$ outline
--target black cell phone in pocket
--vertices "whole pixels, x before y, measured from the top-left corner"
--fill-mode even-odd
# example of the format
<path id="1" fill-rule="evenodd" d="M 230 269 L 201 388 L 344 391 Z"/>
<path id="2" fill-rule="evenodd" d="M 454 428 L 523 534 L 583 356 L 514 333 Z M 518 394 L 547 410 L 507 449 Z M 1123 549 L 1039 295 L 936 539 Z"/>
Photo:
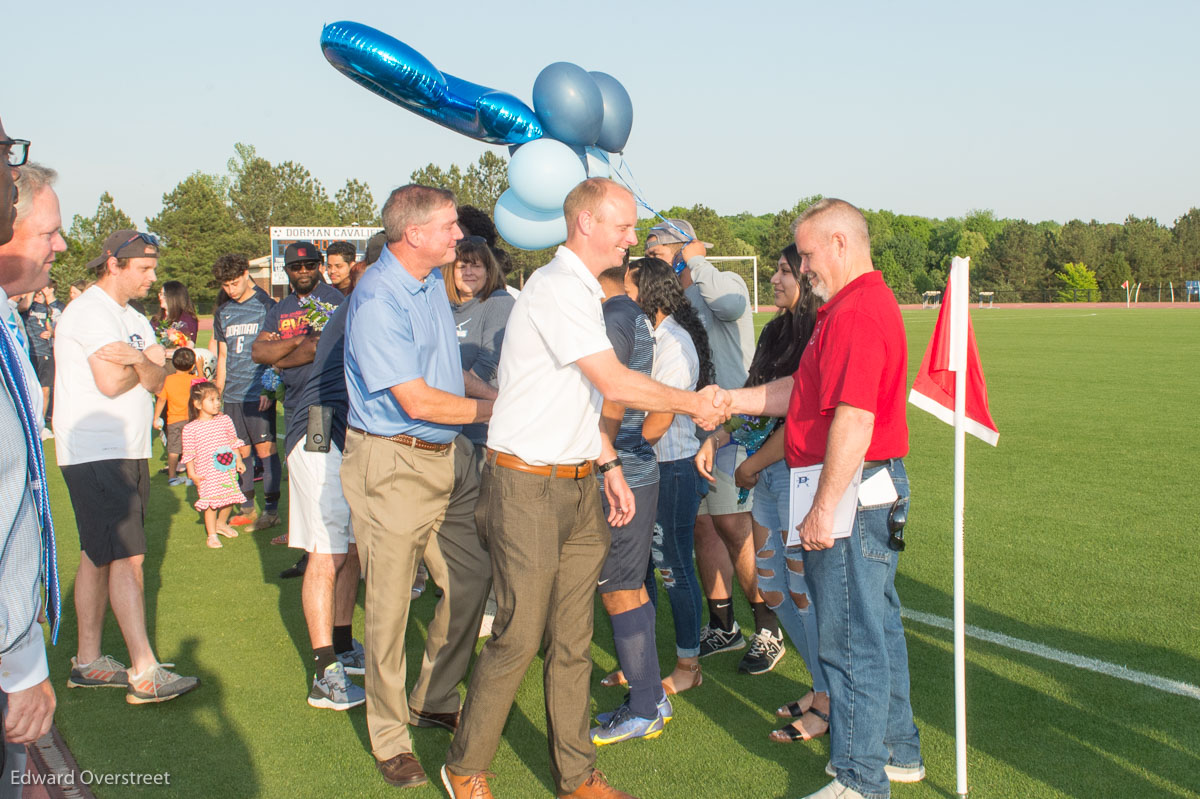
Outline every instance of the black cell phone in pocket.
<path id="1" fill-rule="evenodd" d="M 307 433 L 304 447 L 306 451 L 326 453 L 330 451 L 333 408 L 328 406 L 314 405 L 308 408 Z"/>

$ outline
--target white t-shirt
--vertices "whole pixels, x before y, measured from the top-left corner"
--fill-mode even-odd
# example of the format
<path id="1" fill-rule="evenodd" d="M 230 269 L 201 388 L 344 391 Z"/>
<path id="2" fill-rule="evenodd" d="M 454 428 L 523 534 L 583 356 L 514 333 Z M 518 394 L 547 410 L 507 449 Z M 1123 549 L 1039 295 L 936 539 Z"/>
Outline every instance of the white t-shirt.
<path id="1" fill-rule="evenodd" d="M 699 375 L 699 358 L 690 335 L 672 316 L 667 316 L 654 332 L 655 344 L 654 362 L 651 375 L 654 380 L 669 386 L 689 391 L 695 391 Z M 685 414 L 676 414 L 669 428 L 654 446 L 655 456 L 661 463 L 694 457 L 699 447 L 695 423 Z"/>
<path id="2" fill-rule="evenodd" d="M 151 454 L 151 424 L 155 397 L 139 384 L 115 398 L 106 397 L 98 390 L 88 358 L 104 345 L 120 341 L 142 350 L 156 342 L 152 328 L 146 317 L 130 306 L 119 306 L 100 286 L 93 286 L 66 307 L 55 331 L 55 397 L 53 419 L 57 460 L 60 466 L 115 459 L 148 459 Z"/>
<path id="3" fill-rule="evenodd" d="M 602 307 L 604 296 L 601 286 L 576 254 L 560 245 L 553 260 L 533 273 L 514 305 L 508 319 L 498 370 L 498 394 L 489 428 L 488 446 L 536 465 L 571 464 L 599 458 L 601 448 L 599 421 L 603 398 L 575 362 L 581 358 L 613 348 L 605 330 Z"/>

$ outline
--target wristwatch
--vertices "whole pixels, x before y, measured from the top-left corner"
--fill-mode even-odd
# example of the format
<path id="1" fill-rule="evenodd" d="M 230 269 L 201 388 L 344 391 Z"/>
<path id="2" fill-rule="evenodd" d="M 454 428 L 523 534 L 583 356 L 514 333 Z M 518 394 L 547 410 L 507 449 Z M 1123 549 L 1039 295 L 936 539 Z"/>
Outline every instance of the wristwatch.
<path id="1" fill-rule="evenodd" d="M 598 466 L 597 469 L 597 473 L 602 474 L 623 465 L 620 460 L 619 457 Z"/>

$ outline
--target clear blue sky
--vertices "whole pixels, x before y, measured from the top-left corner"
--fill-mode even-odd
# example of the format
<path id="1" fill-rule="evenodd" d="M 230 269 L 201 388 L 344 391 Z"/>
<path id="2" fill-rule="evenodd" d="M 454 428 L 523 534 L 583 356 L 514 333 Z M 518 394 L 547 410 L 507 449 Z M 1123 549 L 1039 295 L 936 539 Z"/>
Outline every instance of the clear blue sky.
<path id="1" fill-rule="evenodd" d="M 251 143 L 270 161 L 302 162 L 333 193 L 350 177 L 368 181 L 378 201 L 424 163 L 467 165 L 489 147 L 426 121 L 359 88 L 327 65 L 317 44 L 323 23 L 343 19 L 364 22 L 408 43 L 447 73 L 513 93 L 530 104 L 532 84 L 541 68 L 560 59 L 615 75 L 632 95 L 635 118 L 625 155 L 651 204 L 659 208 L 704 203 L 721 213 L 777 211 L 815 192 L 844 198 L 862 206 L 944 218 L 986 207 L 1007 218 L 1120 221 L 1131 213 L 1169 223 L 1200 202 L 1200 108 L 1194 88 L 1200 62 L 1200 2 L 808 2 L 574 3 L 410 2 L 137 2 L 102 4 L 69 0 L 64 3 L 19 3 L 3 15 L 6 41 L 0 52 L 0 117 L 10 135 L 33 140 L 32 157 L 58 169 L 65 224 L 76 213 L 91 214 L 104 189 L 139 223 L 160 210 L 161 196 L 194 170 L 223 173 L 236 141 Z"/>

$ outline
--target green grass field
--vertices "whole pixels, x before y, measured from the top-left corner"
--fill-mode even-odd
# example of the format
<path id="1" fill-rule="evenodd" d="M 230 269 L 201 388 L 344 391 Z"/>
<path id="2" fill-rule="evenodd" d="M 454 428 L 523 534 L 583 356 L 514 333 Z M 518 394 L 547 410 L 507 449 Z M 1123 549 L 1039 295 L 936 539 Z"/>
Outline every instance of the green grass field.
<path id="1" fill-rule="evenodd" d="M 1200 683 L 1200 555 L 1192 539 L 1200 508 L 1192 459 L 1200 450 L 1196 398 L 1200 391 L 1200 313 L 1178 310 L 1079 310 L 975 310 L 973 319 L 1001 443 L 996 450 L 970 438 L 967 453 L 967 621 L 974 626 L 1178 681 Z M 393 796 L 372 765 L 363 709 L 339 714 L 306 706 L 308 648 L 297 582 L 277 578 L 295 553 L 267 543 L 274 532 L 227 541 L 223 551 L 209 551 L 187 493 L 153 477 L 145 587 L 151 636 L 160 657 L 204 680 L 198 692 L 160 706 L 128 707 L 119 691 L 68 690 L 64 684 L 76 638 L 70 591 L 78 555 L 73 516 L 58 469 L 51 469 L 65 607 L 61 638 L 49 659 L 59 701 L 57 722 L 82 767 L 100 772 L 170 772 L 170 788 L 108 788 L 99 796 L 256 797 Z M 968 676 L 971 786 L 973 797 L 1167 797 L 1200 795 L 1200 702 L 968 638 Z M 737 654 L 705 659 L 703 687 L 678 697 L 675 719 L 659 739 L 602 748 L 598 764 L 619 787 L 641 797 L 800 797 L 826 783 L 827 740 L 786 746 L 767 741 L 775 707 L 807 691 L 807 674 L 793 649 L 774 672 L 757 678 L 736 674 Z M 908 608 L 943 617 L 951 616 L 952 429 L 910 407 L 912 451 L 907 463 L 914 497 L 897 586 Z M 929 772 L 924 784 L 896 786 L 896 797 L 950 797 L 955 793 L 952 643 L 949 631 L 908 621 L 913 700 Z M 533 664 L 509 719 L 491 786 L 500 797 L 551 796 L 539 664 Z M 597 611 L 593 704 L 600 711 L 616 705 L 622 694 L 597 682 L 615 663 L 609 625 Z M 414 730 L 415 751 L 433 777 L 451 740 L 446 731 Z M 428 593 L 416 602 L 407 644 L 413 678 L 435 599 Z M 926 346 L 937 312 L 906 312 L 912 372 Z M 661 610 L 658 631 L 663 664 L 673 656 L 670 612 Z M 109 616 L 105 650 L 128 661 L 115 623 Z M 414 798 L 444 795 L 436 783 L 410 792 Z M 743 625 L 749 624 L 748 608 L 738 599 Z"/>

